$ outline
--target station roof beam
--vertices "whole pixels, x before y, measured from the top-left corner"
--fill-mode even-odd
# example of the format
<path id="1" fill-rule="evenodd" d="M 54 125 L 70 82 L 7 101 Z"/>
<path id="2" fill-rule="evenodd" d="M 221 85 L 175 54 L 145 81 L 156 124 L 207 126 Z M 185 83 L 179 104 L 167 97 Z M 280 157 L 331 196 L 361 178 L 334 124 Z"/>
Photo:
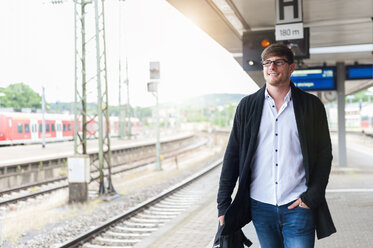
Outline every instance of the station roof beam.
<path id="1" fill-rule="evenodd" d="M 337 62 L 343 62 L 347 65 L 358 64 L 371 64 L 373 59 L 373 23 L 372 21 L 373 1 L 369 0 L 361 0 L 357 1 L 345 0 L 307 0 L 303 2 L 303 24 L 310 29 L 310 58 L 303 61 L 309 67 L 328 65 L 333 67 Z M 168 2 L 186 16 L 196 23 L 197 25 L 231 53 L 242 64 L 242 35 L 244 31 L 252 31 L 271 30 L 275 28 L 276 19 L 275 6 L 275 0 L 208 0 L 204 1 L 198 0 L 168 0 Z M 249 72 L 250 76 L 257 82 L 256 77 L 260 78 L 261 72 Z M 346 90 L 348 95 L 350 87 L 347 84 Z M 350 50 L 351 46 L 357 49 L 357 51 Z M 328 49 L 336 46 L 336 50 Z M 351 91 L 357 91 L 354 86 Z M 367 83 L 365 79 L 362 85 Z M 321 49 L 326 47 L 326 51 Z"/>

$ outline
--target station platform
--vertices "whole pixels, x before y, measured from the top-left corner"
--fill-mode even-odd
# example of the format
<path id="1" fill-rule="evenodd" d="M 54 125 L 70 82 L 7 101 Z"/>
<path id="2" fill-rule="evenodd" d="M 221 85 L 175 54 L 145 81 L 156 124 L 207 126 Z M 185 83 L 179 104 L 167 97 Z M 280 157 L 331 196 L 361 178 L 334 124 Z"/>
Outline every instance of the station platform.
<path id="1" fill-rule="evenodd" d="M 49 143 L 43 149 L 41 144 L 23 145 L 4 147 L 0 148 L 1 157 L 0 162 L 0 167 L 30 162 L 59 158 L 65 158 L 74 155 L 74 144 L 72 140 L 67 142 Z M 155 137 L 143 136 L 145 137 L 141 137 L 130 139 L 111 138 L 111 150 L 121 149 L 129 147 L 139 146 L 155 142 Z M 190 132 L 186 132 L 184 133 L 169 133 L 162 135 L 161 142 L 188 137 L 194 135 Z M 88 153 L 98 153 L 98 139 L 87 140 L 87 149 Z"/>
<path id="2" fill-rule="evenodd" d="M 341 168 L 333 160 L 333 165 L 327 190 L 326 196 L 333 219 L 337 229 L 336 233 L 327 238 L 316 240 L 315 246 L 316 248 L 373 247 L 373 144 L 372 138 L 364 140 L 354 137 L 347 140 L 347 148 L 348 166 Z M 157 247 L 178 248 L 211 248 L 213 245 L 213 240 L 218 224 L 216 204 L 216 196 L 219 179 L 217 175 L 215 182 L 211 182 L 211 189 L 201 202 L 187 213 L 176 219 L 155 233 L 148 239 L 141 243 L 135 248 L 153 248 Z M 254 243 L 251 247 L 256 248 L 260 247 L 253 225 L 250 223 L 243 228 L 245 235 Z M 333 151 L 338 151 L 336 140 L 332 136 L 333 144 Z M 335 159 L 338 155 L 333 152 Z"/>

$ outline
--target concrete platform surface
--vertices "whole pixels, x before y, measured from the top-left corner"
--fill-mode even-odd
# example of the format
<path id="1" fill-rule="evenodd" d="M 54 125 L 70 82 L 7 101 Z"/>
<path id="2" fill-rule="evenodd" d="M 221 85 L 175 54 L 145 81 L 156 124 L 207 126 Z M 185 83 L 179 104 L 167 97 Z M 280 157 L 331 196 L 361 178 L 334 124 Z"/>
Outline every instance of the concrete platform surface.
<path id="1" fill-rule="evenodd" d="M 351 140 L 348 144 L 347 154 L 349 166 L 342 168 L 334 164 L 332 170 L 330 177 L 326 195 L 330 210 L 337 229 L 336 233 L 327 238 L 316 241 L 315 248 L 341 248 L 350 247 L 373 248 L 373 147 L 370 146 L 372 140 L 365 141 L 360 139 L 356 140 Z M 202 202 L 187 213 L 175 220 L 171 223 L 152 235 L 146 242 L 139 244 L 135 248 L 152 248 L 156 247 L 169 248 L 211 248 L 214 236 L 217 229 L 217 220 L 216 197 L 218 182 L 218 176 L 211 183 L 211 189 Z M 248 238 L 254 243 L 251 247 L 256 248 L 260 247 L 252 224 L 250 222 L 243 230 Z M 338 142 L 334 140 L 334 145 Z M 337 158 L 337 153 L 333 155 Z M 334 151 L 338 150 L 333 147 Z"/>
<path id="2" fill-rule="evenodd" d="M 25 145 L 5 147 L 0 147 L 0 167 L 16 164 L 24 163 L 28 162 L 39 161 L 57 158 L 63 158 L 68 157 L 73 155 L 74 151 L 74 144 L 71 140 L 67 142 L 47 143 L 45 148 L 42 148 L 41 144 Z M 121 140 L 117 138 L 111 138 L 111 150 L 121 149 L 129 147 L 138 146 L 147 144 L 155 142 L 155 137 L 139 137 L 139 138 L 130 140 L 126 139 Z M 187 133 L 169 134 L 161 136 L 161 142 L 166 141 L 187 137 L 193 135 L 193 134 L 189 132 Z M 98 152 L 98 140 L 87 140 L 88 153 L 94 153 Z"/>

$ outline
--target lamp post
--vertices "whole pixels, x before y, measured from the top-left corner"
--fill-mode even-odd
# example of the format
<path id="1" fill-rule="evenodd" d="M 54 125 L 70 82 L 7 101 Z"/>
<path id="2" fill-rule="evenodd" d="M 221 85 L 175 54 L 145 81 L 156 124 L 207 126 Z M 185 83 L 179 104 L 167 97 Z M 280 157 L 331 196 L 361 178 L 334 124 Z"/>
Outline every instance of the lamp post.
<path id="1" fill-rule="evenodd" d="M 148 92 L 150 92 L 155 96 L 156 100 L 155 114 L 156 116 L 156 170 L 162 170 L 160 158 L 160 136 L 159 117 L 159 113 L 158 92 L 158 86 L 160 82 L 160 62 L 158 61 L 154 61 L 149 63 L 150 81 L 148 84 Z"/>
<path id="2" fill-rule="evenodd" d="M 158 86 L 159 82 L 150 82 L 147 84 L 148 92 L 152 93 L 156 100 L 155 113 L 156 125 L 155 129 L 156 135 L 156 170 L 158 171 L 162 170 L 162 168 L 160 158 L 160 141 L 159 114 L 159 110 L 158 91 Z"/>
<path id="3" fill-rule="evenodd" d="M 122 51 L 121 47 L 122 41 L 122 29 L 124 32 L 124 43 L 126 46 L 126 32 L 125 27 L 126 26 L 122 27 L 122 15 L 125 16 L 125 8 L 122 8 L 122 2 L 125 2 L 125 0 L 119 0 L 119 6 L 118 10 L 119 20 L 119 28 L 118 32 L 119 40 L 119 61 L 118 65 L 119 73 L 119 125 L 119 132 L 120 138 L 124 138 L 125 134 L 129 138 L 131 138 L 131 119 L 130 121 L 131 115 L 130 102 L 129 89 L 128 62 L 128 58 L 126 54 L 125 59 L 125 78 L 124 82 L 126 86 L 126 90 L 127 94 L 126 96 L 127 100 L 126 109 L 127 126 L 125 126 L 125 120 L 123 114 L 124 110 L 122 104 L 122 80 L 121 76 L 122 66 L 121 51 Z M 125 46 L 125 52 L 128 52 Z"/>

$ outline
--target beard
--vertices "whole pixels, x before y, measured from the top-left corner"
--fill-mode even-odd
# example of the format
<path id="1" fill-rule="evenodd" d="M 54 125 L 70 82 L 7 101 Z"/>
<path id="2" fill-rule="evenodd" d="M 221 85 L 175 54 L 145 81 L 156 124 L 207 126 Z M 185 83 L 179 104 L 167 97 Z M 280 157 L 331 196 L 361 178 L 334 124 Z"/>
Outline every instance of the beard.
<path id="1" fill-rule="evenodd" d="M 267 83 L 273 86 L 277 86 L 287 84 L 290 82 L 290 72 L 287 71 L 287 70 L 283 70 L 279 72 L 270 71 L 272 72 L 264 72 L 264 76 L 266 83 Z"/>

